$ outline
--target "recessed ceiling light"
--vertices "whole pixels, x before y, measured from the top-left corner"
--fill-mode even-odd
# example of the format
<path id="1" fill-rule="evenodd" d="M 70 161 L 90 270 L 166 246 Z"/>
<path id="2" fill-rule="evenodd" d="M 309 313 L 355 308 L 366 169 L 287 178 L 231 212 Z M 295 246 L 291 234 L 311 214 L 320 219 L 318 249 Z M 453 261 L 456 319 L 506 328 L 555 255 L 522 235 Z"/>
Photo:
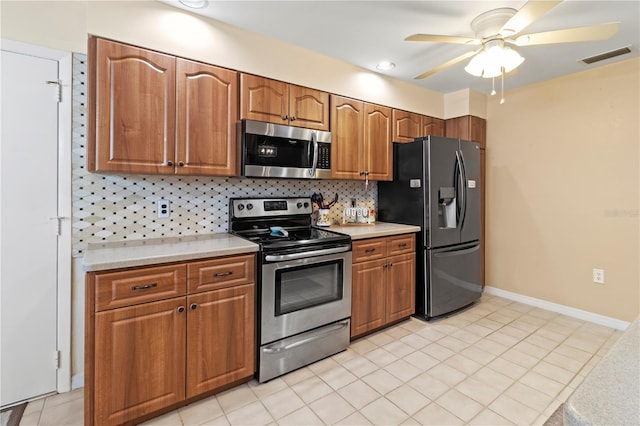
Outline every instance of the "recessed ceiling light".
<path id="1" fill-rule="evenodd" d="M 376 68 L 383 71 L 392 69 L 395 67 L 395 63 L 387 61 L 382 61 L 376 65 Z"/>
<path id="2" fill-rule="evenodd" d="M 208 0 L 179 0 L 182 4 L 190 8 L 203 8 L 207 6 L 208 2 Z"/>

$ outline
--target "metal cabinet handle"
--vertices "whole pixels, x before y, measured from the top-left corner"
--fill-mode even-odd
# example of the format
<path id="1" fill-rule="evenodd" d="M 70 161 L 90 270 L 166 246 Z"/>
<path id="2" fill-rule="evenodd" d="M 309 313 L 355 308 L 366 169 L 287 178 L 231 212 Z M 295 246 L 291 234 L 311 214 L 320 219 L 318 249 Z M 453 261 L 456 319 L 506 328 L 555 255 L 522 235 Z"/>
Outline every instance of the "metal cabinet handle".
<path id="1" fill-rule="evenodd" d="M 197 308 L 197 304 L 193 303 L 190 305 L 190 309 L 193 310 L 195 310 Z"/>
<path id="2" fill-rule="evenodd" d="M 393 266 L 393 263 L 389 263 L 388 266 L 391 267 Z"/>
<path id="3" fill-rule="evenodd" d="M 144 285 L 140 285 L 132 286 L 132 290 L 135 291 L 140 290 L 144 290 L 157 287 L 159 285 L 156 283 L 150 283 L 152 284 Z"/>
<path id="4" fill-rule="evenodd" d="M 365 249 L 365 253 L 372 253 L 376 251 L 376 249 L 374 248 L 368 248 L 370 249 Z"/>
<path id="5" fill-rule="evenodd" d="M 181 160 L 178 164 L 179 167 L 183 167 L 184 166 L 184 162 L 182 161 Z"/>
<path id="6" fill-rule="evenodd" d="M 184 312 L 185 308 L 183 306 L 179 306 L 181 307 L 178 307 L 177 311 L 180 313 Z"/>
<path id="7" fill-rule="evenodd" d="M 405 243 L 401 243 L 397 246 L 400 248 L 404 248 L 407 247 L 407 244 Z"/>
<path id="8" fill-rule="evenodd" d="M 282 118 L 284 120 L 288 120 L 289 118 L 289 116 L 287 115 L 283 115 Z"/>
<path id="9" fill-rule="evenodd" d="M 294 121 L 298 118 L 295 116 L 291 116 L 290 119 L 292 121 Z"/>
<path id="10" fill-rule="evenodd" d="M 173 162 L 171 161 L 167 161 L 167 166 L 173 166 Z"/>
<path id="11" fill-rule="evenodd" d="M 219 273 L 215 273 L 214 276 L 215 277 L 222 277 L 232 275 L 233 273 L 232 271 L 228 271 L 228 272 Z"/>

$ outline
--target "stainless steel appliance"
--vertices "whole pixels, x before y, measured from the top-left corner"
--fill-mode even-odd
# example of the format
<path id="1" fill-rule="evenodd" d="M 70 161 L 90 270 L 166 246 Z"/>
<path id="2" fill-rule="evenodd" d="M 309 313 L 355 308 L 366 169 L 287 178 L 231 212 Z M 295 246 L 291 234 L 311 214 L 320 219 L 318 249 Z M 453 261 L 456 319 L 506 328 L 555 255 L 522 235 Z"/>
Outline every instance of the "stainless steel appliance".
<path id="1" fill-rule="evenodd" d="M 380 220 L 421 226 L 421 244 L 417 244 L 416 315 L 427 319 L 443 315 L 467 306 L 480 298 L 482 290 L 481 277 L 480 222 L 480 157 L 479 144 L 462 140 L 430 136 L 426 136 L 409 143 L 394 143 L 394 182 L 378 182 L 378 214 Z"/>
<path id="2" fill-rule="evenodd" d="M 352 261 L 351 240 L 349 236 L 311 227 L 311 198 L 230 199 L 230 232 L 260 244 L 258 264 L 258 381 L 263 382 L 346 349 L 349 344 L 350 334 Z"/>
<path id="3" fill-rule="evenodd" d="M 268 123 L 250 120 L 242 120 L 242 175 L 249 177 L 264 177 L 314 179 L 331 178 L 331 133 L 329 132 Z"/>

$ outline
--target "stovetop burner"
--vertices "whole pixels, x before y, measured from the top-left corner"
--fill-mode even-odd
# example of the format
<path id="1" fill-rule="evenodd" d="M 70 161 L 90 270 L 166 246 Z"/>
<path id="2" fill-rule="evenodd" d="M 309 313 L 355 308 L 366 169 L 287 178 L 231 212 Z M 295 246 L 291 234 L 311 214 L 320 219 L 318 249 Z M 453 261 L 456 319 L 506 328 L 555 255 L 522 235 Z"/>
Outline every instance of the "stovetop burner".
<path id="1" fill-rule="evenodd" d="M 322 229 L 311 227 L 311 215 L 312 211 L 310 198 L 271 198 L 267 199 L 230 199 L 230 232 L 260 245 L 262 251 L 269 251 L 286 249 L 309 250 L 316 249 L 320 245 L 350 244 L 351 238 L 346 235 Z M 271 227 L 280 227 L 289 234 L 287 236 L 273 235 Z"/>

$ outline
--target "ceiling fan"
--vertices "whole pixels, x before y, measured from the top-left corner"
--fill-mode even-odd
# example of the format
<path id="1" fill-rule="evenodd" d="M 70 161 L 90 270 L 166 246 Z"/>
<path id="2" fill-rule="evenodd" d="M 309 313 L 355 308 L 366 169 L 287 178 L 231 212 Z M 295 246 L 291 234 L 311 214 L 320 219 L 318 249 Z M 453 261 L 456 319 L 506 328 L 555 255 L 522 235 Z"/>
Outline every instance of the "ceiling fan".
<path id="1" fill-rule="evenodd" d="M 536 33 L 519 35 L 525 28 L 563 1 L 529 1 L 519 10 L 508 8 L 501 8 L 488 11 L 476 17 L 471 23 L 471 27 L 475 34 L 475 38 L 442 35 L 422 34 L 415 34 L 407 37 L 405 41 L 414 41 L 465 44 L 480 47 L 448 61 L 415 77 L 415 79 L 424 79 L 469 58 L 473 58 L 465 68 L 468 73 L 479 77 L 490 78 L 502 75 L 511 71 L 518 67 L 524 60 L 510 45 L 521 47 L 536 45 L 559 43 L 566 43 L 608 39 L 618 31 L 618 23 L 607 23 L 589 26 Z"/>

